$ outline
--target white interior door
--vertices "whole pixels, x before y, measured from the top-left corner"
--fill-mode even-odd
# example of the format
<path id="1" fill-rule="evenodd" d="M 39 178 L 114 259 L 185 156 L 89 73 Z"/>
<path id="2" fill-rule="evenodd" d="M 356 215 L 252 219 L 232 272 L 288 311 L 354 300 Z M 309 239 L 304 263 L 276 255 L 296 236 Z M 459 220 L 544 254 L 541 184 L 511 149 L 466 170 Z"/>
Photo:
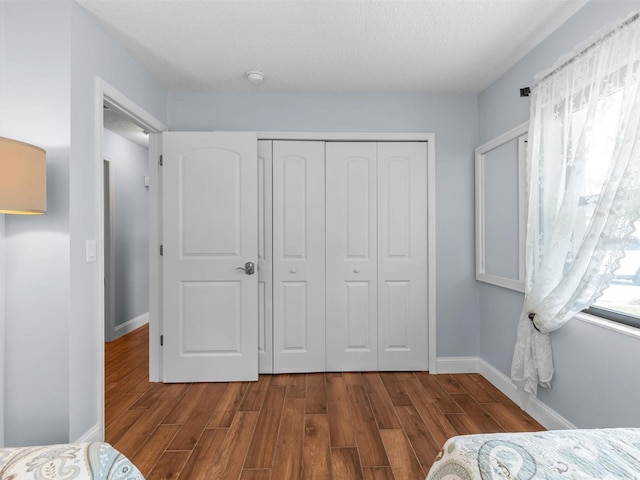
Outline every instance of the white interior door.
<path id="1" fill-rule="evenodd" d="M 162 136 L 163 242 L 163 378 L 164 382 L 233 381 L 257 380 L 258 373 L 258 275 L 240 270 L 249 262 L 256 264 L 258 260 L 257 139 L 255 133 L 229 133 L 164 132 Z"/>
<path id="2" fill-rule="evenodd" d="M 325 367 L 325 289 L 324 142 L 304 141 L 273 141 L 273 331 L 274 373 L 324 371 Z"/>
<path id="3" fill-rule="evenodd" d="M 326 363 L 328 371 L 357 371 L 377 369 L 377 206 L 377 143 L 363 142 L 328 142 L 326 146 L 326 312 Z"/>
<path id="4" fill-rule="evenodd" d="M 423 142 L 377 143 L 378 153 L 378 356 L 378 370 L 428 370 L 428 318 L 427 217 L 427 144 Z"/>

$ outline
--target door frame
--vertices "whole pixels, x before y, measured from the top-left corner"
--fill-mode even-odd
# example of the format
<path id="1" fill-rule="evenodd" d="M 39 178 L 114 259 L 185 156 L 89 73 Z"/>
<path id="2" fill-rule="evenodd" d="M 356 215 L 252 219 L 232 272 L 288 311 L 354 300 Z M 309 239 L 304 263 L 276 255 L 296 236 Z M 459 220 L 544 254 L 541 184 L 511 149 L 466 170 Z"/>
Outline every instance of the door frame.
<path id="1" fill-rule="evenodd" d="M 115 340 L 115 261 L 114 242 L 113 221 L 114 201 L 112 177 L 112 159 L 107 155 L 103 154 L 103 168 L 104 202 L 103 206 L 104 210 L 104 235 L 103 239 L 104 245 L 104 276 L 105 298 L 105 341 L 109 342 Z"/>
<path id="2" fill-rule="evenodd" d="M 104 126 L 103 107 L 105 103 L 127 117 L 150 133 L 149 140 L 149 162 L 150 192 L 158 191 L 158 166 L 156 161 L 158 149 L 158 135 L 153 135 L 168 129 L 165 125 L 126 96 L 101 78 L 96 76 L 94 84 L 94 167 L 95 171 L 94 186 L 96 205 L 97 230 L 96 238 L 101 240 L 97 242 L 96 299 L 97 373 L 97 431 L 91 439 L 103 440 L 105 433 L 105 401 L 104 397 L 105 365 L 104 352 L 105 330 L 105 292 L 104 283 L 105 263 L 104 234 L 104 174 L 103 165 L 104 155 L 103 150 L 104 146 L 103 133 Z M 157 257 L 158 231 L 157 224 L 158 214 L 155 209 L 157 202 L 152 193 L 150 202 L 149 249 L 150 260 L 149 264 L 150 288 L 150 295 L 158 294 L 156 288 L 158 274 L 157 267 Z M 150 329 L 157 328 L 158 323 L 155 317 L 159 312 L 156 298 L 150 296 L 149 314 L 150 320 Z M 157 355 L 158 346 L 150 341 L 150 350 L 153 346 L 154 355 Z"/>
<path id="3" fill-rule="evenodd" d="M 428 370 L 433 374 L 437 373 L 436 332 L 436 242 L 435 147 L 435 133 L 380 132 L 270 132 L 257 132 L 257 141 L 266 140 L 348 141 L 389 142 L 427 142 L 427 186 L 428 264 L 427 273 L 428 289 L 427 293 L 428 303 Z M 150 381 L 162 381 L 162 361 L 158 338 L 162 330 L 160 313 L 161 309 L 161 266 L 160 257 L 151 255 L 150 268 L 154 274 L 150 277 L 150 349 L 149 353 Z M 160 189 L 156 189 L 156 194 L 150 197 L 150 235 L 151 251 L 156 252 L 159 247 L 160 223 L 160 207 L 162 199 Z M 149 167 L 153 185 L 157 185 L 159 171 L 157 162 Z M 155 143 L 154 149 L 157 159 L 159 145 Z M 150 141 L 150 159 L 152 149 Z M 153 337 L 157 341 L 151 341 Z"/>

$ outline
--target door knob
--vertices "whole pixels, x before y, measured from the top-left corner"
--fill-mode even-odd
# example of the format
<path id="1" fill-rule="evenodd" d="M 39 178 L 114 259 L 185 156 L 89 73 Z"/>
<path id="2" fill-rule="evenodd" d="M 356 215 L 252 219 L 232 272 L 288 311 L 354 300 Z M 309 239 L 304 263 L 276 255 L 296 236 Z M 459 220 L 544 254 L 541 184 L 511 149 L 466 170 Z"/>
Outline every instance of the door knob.
<path id="1" fill-rule="evenodd" d="M 244 271 L 246 275 L 251 275 L 255 273 L 255 264 L 252 262 L 246 262 L 244 267 L 236 267 L 236 270 L 240 270 Z"/>

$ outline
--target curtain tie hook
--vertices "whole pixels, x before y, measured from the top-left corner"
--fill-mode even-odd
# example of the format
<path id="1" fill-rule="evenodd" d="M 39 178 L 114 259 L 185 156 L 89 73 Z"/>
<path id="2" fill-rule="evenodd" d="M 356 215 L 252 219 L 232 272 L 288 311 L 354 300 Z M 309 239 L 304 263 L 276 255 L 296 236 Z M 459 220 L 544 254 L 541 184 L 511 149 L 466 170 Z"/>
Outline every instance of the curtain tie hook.
<path id="1" fill-rule="evenodd" d="M 527 315 L 536 331 L 542 333 L 540 329 L 536 326 L 534 319 L 536 314 L 534 313 L 530 313 Z"/>

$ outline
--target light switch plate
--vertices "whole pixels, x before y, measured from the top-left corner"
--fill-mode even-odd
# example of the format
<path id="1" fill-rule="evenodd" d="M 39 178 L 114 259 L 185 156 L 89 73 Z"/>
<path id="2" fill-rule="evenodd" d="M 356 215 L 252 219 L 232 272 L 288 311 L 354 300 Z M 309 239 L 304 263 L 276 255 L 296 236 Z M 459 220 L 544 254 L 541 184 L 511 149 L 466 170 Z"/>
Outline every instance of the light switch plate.
<path id="1" fill-rule="evenodd" d="M 91 263 L 96 262 L 97 258 L 97 245 L 96 240 L 87 240 L 86 243 L 86 263 Z"/>

